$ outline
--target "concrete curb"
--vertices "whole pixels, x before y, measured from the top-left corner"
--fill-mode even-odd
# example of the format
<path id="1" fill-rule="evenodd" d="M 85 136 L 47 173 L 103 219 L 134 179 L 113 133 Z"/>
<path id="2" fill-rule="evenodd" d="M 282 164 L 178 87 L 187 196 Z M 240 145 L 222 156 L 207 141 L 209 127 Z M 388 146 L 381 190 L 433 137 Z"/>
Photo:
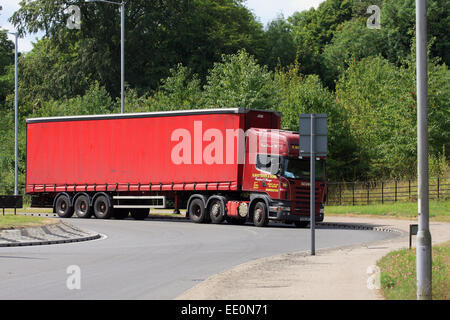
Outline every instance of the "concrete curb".
<path id="1" fill-rule="evenodd" d="M 329 222 L 321 222 L 316 224 L 316 227 L 321 227 L 321 226 L 334 228 L 339 229 L 362 230 L 376 231 L 403 234 L 401 235 L 405 234 L 405 232 L 401 230 L 395 228 L 391 226 L 385 225 L 378 225 L 354 223 L 349 223 Z"/>
<path id="2" fill-rule="evenodd" d="M 32 246 L 80 242 L 99 239 L 103 236 L 97 232 L 89 231 L 84 231 L 65 222 L 61 221 L 59 223 L 35 227 L 1 230 L 0 233 L 0 247 Z"/>

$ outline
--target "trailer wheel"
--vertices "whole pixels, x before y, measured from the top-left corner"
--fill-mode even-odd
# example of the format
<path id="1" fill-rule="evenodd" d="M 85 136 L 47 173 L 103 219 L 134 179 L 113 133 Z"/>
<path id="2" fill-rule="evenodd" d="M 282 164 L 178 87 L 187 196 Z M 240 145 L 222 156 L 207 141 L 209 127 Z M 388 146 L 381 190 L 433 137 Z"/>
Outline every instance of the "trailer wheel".
<path id="1" fill-rule="evenodd" d="M 210 219 L 213 224 L 219 224 L 223 222 L 225 218 L 225 214 L 222 202 L 220 199 L 213 199 L 208 207 L 208 211 Z"/>
<path id="2" fill-rule="evenodd" d="M 94 213 L 97 218 L 102 219 L 108 219 L 112 216 L 112 212 L 113 210 L 109 204 L 109 202 L 105 195 L 100 195 L 95 199 L 94 206 Z"/>
<path id="3" fill-rule="evenodd" d="M 131 212 L 131 216 L 136 220 L 145 220 L 149 215 L 149 209 L 132 209 Z"/>
<path id="4" fill-rule="evenodd" d="M 201 223 L 206 222 L 206 212 L 204 204 L 202 200 L 198 198 L 191 200 L 189 207 L 189 216 L 190 220 L 196 223 Z"/>
<path id="5" fill-rule="evenodd" d="M 67 195 L 63 194 L 57 198 L 55 205 L 55 211 L 58 215 L 59 217 L 64 218 L 69 218 L 73 216 L 74 211 L 72 206 L 70 206 L 70 199 Z"/>
<path id="6" fill-rule="evenodd" d="M 267 226 L 268 222 L 267 209 L 266 205 L 264 202 L 260 201 L 255 204 L 253 214 L 253 221 L 255 226 L 259 227 L 263 227 Z"/>
<path id="7" fill-rule="evenodd" d="M 88 197 L 84 195 L 79 195 L 75 201 L 74 206 L 74 211 L 77 217 L 82 218 L 90 218 L 92 215 L 92 211 L 89 205 L 89 199 Z"/>
<path id="8" fill-rule="evenodd" d="M 114 214 L 113 214 L 115 219 L 117 219 L 121 220 L 127 218 L 130 212 L 130 210 L 128 209 L 124 209 L 120 208 L 122 209 L 114 209 Z"/>

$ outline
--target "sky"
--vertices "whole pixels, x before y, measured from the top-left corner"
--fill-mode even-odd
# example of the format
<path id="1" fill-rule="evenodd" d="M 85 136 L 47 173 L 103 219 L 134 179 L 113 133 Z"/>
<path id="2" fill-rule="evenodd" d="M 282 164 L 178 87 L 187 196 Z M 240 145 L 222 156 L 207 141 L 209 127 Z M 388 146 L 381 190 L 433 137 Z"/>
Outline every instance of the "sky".
<path id="1" fill-rule="evenodd" d="M 312 7 L 317 8 L 320 3 L 325 1 L 323 0 L 247 0 L 245 4 L 255 15 L 260 22 L 265 26 L 269 22 L 281 14 L 286 18 L 292 15 L 294 12 L 299 11 L 307 10 Z M 0 0 L 0 5 L 3 9 L 0 13 L 0 29 L 7 29 L 10 31 L 14 31 L 14 27 L 8 22 L 9 17 L 11 17 L 14 12 L 19 9 L 19 4 L 20 0 Z M 28 35 L 22 39 L 19 38 L 19 52 L 29 52 L 32 48 L 32 42 L 36 42 L 36 37 L 38 38 L 42 37 L 42 33 L 38 34 Z M 9 39 L 13 40 L 15 36 L 9 35 Z"/>

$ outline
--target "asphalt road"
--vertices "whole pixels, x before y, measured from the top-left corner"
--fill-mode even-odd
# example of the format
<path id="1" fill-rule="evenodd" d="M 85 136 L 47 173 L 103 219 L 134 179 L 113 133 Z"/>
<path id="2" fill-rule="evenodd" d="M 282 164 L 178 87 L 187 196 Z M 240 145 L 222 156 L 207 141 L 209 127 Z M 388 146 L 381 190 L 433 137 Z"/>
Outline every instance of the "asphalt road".
<path id="1" fill-rule="evenodd" d="M 107 236 L 103 239 L 77 243 L 24 247 L 0 248 L 0 299 L 172 299 L 214 274 L 219 273 L 239 264 L 255 259 L 284 253 L 309 250 L 310 244 L 309 229 L 298 229 L 288 225 L 274 224 L 267 228 L 257 228 L 251 225 L 238 226 L 225 224 L 217 225 L 194 224 L 188 221 L 168 221 L 148 220 L 144 221 L 118 220 L 76 219 L 72 218 L 66 221 L 83 229 L 94 230 Z M 375 231 L 328 229 L 316 229 L 316 249 L 327 248 L 371 242 L 395 237 L 395 234 Z M 69 290 L 66 284 L 68 277 L 67 268 L 73 264 L 80 268 L 81 288 Z"/>

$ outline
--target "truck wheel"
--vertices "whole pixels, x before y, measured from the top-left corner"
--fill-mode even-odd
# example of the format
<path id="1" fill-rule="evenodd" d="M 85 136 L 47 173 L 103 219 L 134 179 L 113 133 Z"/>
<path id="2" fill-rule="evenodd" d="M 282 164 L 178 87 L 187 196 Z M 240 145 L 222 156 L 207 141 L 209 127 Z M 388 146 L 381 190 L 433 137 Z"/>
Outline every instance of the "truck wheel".
<path id="1" fill-rule="evenodd" d="M 77 217 L 82 218 L 90 218 L 92 215 L 92 211 L 89 205 L 89 199 L 88 197 L 84 195 L 79 195 L 81 196 L 78 196 L 74 204 L 74 211 Z"/>
<path id="2" fill-rule="evenodd" d="M 215 199 L 211 201 L 211 203 L 208 209 L 211 222 L 214 224 L 219 224 L 223 222 L 225 218 L 225 215 L 222 204 L 222 201 L 218 199 Z"/>
<path id="3" fill-rule="evenodd" d="M 263 227 L 267 226 L 268 222 L 267 209 L 266 204 L 263 202 L 257 202 L 255 206 L 254 205 L 253 216 L 253 221 L 255 226 L 259 227 Z"/>
<path id="4" fill-rule="evenodd" d="M 196 223 L 201 223 L 206 222 L 206 212 L 204 204 L 202 200 L 198 198 L 192 200 L 189 206 L 189 216 L 190 220 Z"/>
<path id="5" fill-rule="evenodd" d="M 96 198 L 96 199 L 94 203 L 94 213 L 97 218 L 102 219 L 108 219 L 112 216 L 112 212 L 113 210 L 109 204 L 109 202 L 105 195 L 101 195 Z"/>
<path id="6" fill-rule="evenodd" d="M 55 211 L 58 215 L 59 217 L 64 218 L 71 218 L 74 212 L 73 207 L 70 206 L 70 200 L 68 196 L 64 194 L 57 198 L 55 205 Z"/>
<path id="7" fill-rule="evenodd" d="M 145 218 L 147 218 L 149 214 L 149 209 L 132 209 L 131 212 L 131 216 L 136 220 L 145 220 Z"/>
<path id="8" fill-rule="evenodd" d="M 120 208 L 122 209 L 114 209 L 114 214 L 113 214 L 115 219 L 119 219 L 120 220 L 127 218 L 130 212 L 129 209 L 124 209 Z"/>
<path id="9" fill-rule="evenodd" d="M 295 221 L 294 223 L 297 228 L 306 228 L 308 226 L 309 222 L 307 221 Z"/>

